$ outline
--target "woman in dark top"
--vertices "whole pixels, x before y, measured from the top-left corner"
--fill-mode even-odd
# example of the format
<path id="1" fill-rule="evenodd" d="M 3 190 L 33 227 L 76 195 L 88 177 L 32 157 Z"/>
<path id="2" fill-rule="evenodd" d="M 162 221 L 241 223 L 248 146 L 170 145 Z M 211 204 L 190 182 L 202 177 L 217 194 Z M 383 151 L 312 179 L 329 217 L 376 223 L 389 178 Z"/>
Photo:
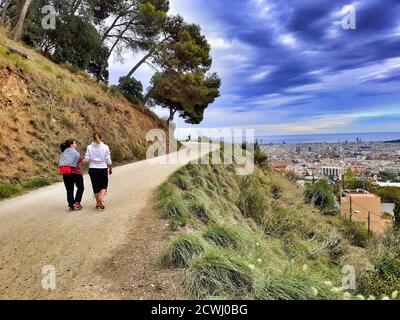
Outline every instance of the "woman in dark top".
<path id="1" fill-rule="evenodd" d="M 75 140 L 68 140 L 60 145 L 62 153 L 59 164 L 60 170 L 63 174 L 63 179 L 67 194 L 68 207 L 70 212 L 77 210 L 82 210 L 82 206 L 81 203 L 84 191 L 84 182 L 82 173 L 79 165 L 83 162 L 83 159 L 77 150 L 77 144 Z M 75 185 L 78 188 L 75 196 L 74 193 Z"/>

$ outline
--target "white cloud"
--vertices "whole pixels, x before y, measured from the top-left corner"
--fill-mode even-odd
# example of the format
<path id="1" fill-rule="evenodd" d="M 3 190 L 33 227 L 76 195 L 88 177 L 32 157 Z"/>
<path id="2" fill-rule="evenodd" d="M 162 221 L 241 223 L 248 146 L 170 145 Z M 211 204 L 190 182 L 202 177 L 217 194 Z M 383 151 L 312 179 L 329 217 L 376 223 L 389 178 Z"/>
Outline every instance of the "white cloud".
<path id="1" fill-rule="evenodd" d="M 255 82 L 260 81 L 266 78 L 270 73 L 270 71 L 268 70 L 263 70 L 265 71 L 261 71 L 251 76 L 250 75 L 250 80 Z"/>
<path id="2" fill-rule="evenodd" d="M 359 79 L 362 83 L 374 80 L 380 80 L 385 79 L 389 77 L 395 72 L 399 72 L 400 70 L 400 58 L 393 58 L 387 60 L 382 64 L 379 65 L 379 69 L 373 71 L 365 74 L 359 77 Z"/>
<path id="3" fill-rule="evenodd" d="M 279 38 L 280 43 L 292 49 L 293 49 L 298 47 L 298 42 L 295 37 L 291 34 L 283 34 L 285 35 L 281 35 Z"/>

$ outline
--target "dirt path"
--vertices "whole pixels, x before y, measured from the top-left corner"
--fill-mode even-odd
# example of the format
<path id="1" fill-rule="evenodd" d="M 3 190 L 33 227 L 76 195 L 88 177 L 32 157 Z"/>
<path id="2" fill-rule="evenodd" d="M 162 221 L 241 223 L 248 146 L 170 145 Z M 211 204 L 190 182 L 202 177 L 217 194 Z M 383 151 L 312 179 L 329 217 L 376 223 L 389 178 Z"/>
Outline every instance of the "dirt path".
<path id="1" fill-rule="evenodd" d="M 128 298 L 137 299 L 150 297 L 145 290 L 140 289 L 147 285 L 139 282 L 144 280 L 144 274 L 159 247 L 158 243 L 169 234 L 161 227 L 167 223 L 156 218 L 151 208 L 156 188 L 175 171 L 186 163 L 210 152 L 216 146 L 191 144 L 171 157 L 179 156 L 179 164 L 160 164 L 166 156 L 116 168 L 110 179 L 110 190 L 107 199 L 107 209 L 104 213 L 93 210 L 93 198 L 89 178 L 85 176 L 84 212 L 70 214 L 66 212 L 66 198 L 63 184 L 58 184 L 31 192 L 23 196 L 0 202 L 0 299 L 113 299 Z M 56 270 L 56 290 L 47 291 L 42 288 L 42 268 L 47 265 L 54 266 Z M 151 288 L 156 288 L 162 284 L 150 283 Z"/>

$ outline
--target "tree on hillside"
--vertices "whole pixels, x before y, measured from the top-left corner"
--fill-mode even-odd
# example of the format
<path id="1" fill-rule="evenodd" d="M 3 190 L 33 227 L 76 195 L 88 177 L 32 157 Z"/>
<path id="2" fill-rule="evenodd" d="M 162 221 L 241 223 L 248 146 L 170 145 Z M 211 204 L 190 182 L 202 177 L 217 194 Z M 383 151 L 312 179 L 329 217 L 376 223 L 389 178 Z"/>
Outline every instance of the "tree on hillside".
<path id="1" fill-rule="evenodd" d="M 175 16 L 169 18 L 164 27 L 162 33 L 162 37 L 156 41 L 149 47 L 148 52 L 131 70 L 126 77 L 129 78 L 138 70 L 140 66 L 146 63 L 151 65 L 161 73 L 169 73 L 174 72 L 178 73 L 185 72 L 194 72 L 201 71 L 206 72 L 210 69 L 212 62 L 210 55 L 210 47 L 205 37 L 201 34 L 201 30 L 198 25 L 185 23 L 183 19 L 179 16 Z M 144 101 L 146 103 L 154 91 L 150 90 Z"/>
<path id="2" fill-rule="evenodd" d="M 219 89 L 222 82 L 216 73 L 207 76 L 202 72 L 180 73 L 169 71 L 161 74 L 157 73 L 152 79 L 152 100 L 158 105 L 169 110 L 169 116 L 168 121 L 172 122 L 177 112 L 187 123 L 196 124 L 200 123 L 203 119 L 205 109 L 219 96 Z"/>
<path id="3" fill-rule="evenodd" d="M 119 84 L 118 87 L 124 97 L 125 97 L 131 102 L 137 104 L 141 104 L 143 100 L 143 86 L 141 82 L 133 78 L 126 79 L 122 76 L 119 80 Z"/>
<path id="4" fill-rule="evenodd" d="M 50 58 L 59 63 L 66 63 L 70 64 L 75 68 L 85 70 L 92 74 L 97 75 L 106 83 L 108 80 L 108 60 L 107 49 L 103 44 L 99 33 L 93 23 L 95 9 L 90 7 L 86 1 L 80 3 L 80 7 L 77 9 L 78 1 L 74 5 L 69 0 L 59 0 L 54 3 L 56 10 L 56 29 L 43 29 L 42 22 L 43 15 L 41 11 L 42 7 L 48 4 L 48 0 L 37 0 L 32 3 L 30 11 L 26 21 L 26 26 L 23 38 L 24 42 L 39 49 Z M 71 14 L 77 10 L 78 10 L 79 14 Z"/>
<path id="5" fill-rule="evenodd" d="M 71 16 L 68 20 L 59 23 L 59 28 L 63 30 L 63 32 L 55 32 L 54 37 L 55 49 L 52 57 L 59 63 L 69 63 L 83 70 L 87 70 L 91 61 L 93 61 L 93 57 L 102 52 L 102 44 L 100 36 L 95 28 L 91 24 L 76 16 Z"/>
<path id="6" fill-rule="evenodd" d="M 314 184 L 307 186 L 305 193 L 305 200 L 306 202 L 315 206 L 321 209 L 326 212 L 332 212 L 335 208 L 335 200 L 334 191 L 332 187 L 326 179 L 323 179 Z"/>
<path id="7" fill-rule="evenodd" d="M 167 0 L 143 0 L 139 1 L 132 1 L 125 3 L 125 7 L 118 9 L 116 17 L 112 23 L 104 32 L 101 40 L 110 42 L 110 47 L 108 53 L 108 59 L 119 48 L 121 53 L 124 49 L 128 49 L 134 52 L 141 50 L 146 50 L 158 35 L 167 18 L 167 12 L 169 9 L 169 4 Z"/>
<path id="8" fill-rule="evenodd" d="M 347 189 L 362 189 L 369 190 L 371 186 L 368 180 L 360 178 L 350 169 L 348 169 L 345 174 L 343 184 L 344 182 L 344 187 Z"/>
<path id="9" fill-rule="evenodd" d="M 21 38 L 23 30 L 25 19 L 28 12 L 30 6 L 32 2 L 32 0 L 25 0 L 20 14 L 16 25 L 14 29 L 14 40 L 19 41 Z"/>
<path id="10" fill-rule="evenodd" d="M 396 198 L 398 199 L 395 201 L 394 213 L 395 223 L 395 227 L 398 229 L 400 229 L 400 198 Z"/>

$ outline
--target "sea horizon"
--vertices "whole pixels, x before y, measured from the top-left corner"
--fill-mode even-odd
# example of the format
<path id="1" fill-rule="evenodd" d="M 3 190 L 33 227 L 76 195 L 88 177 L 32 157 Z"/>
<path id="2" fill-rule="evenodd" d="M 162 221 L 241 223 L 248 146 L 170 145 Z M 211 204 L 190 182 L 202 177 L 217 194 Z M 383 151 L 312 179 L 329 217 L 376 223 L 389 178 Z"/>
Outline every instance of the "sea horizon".
<path id="1" fill-rule="evenodd" d="M 362 142 L 383 142 L 395 140 L 400 140 L 400 131 L 398 132 L 363 132 L 357 133 L 327 133 L 305 134 L 277 135 L 272 135 L 256 136 L 256 139 L 263 144 L 295 144 L 318 143 L 332 143 L 357 142 L 357 139 Z"/>

